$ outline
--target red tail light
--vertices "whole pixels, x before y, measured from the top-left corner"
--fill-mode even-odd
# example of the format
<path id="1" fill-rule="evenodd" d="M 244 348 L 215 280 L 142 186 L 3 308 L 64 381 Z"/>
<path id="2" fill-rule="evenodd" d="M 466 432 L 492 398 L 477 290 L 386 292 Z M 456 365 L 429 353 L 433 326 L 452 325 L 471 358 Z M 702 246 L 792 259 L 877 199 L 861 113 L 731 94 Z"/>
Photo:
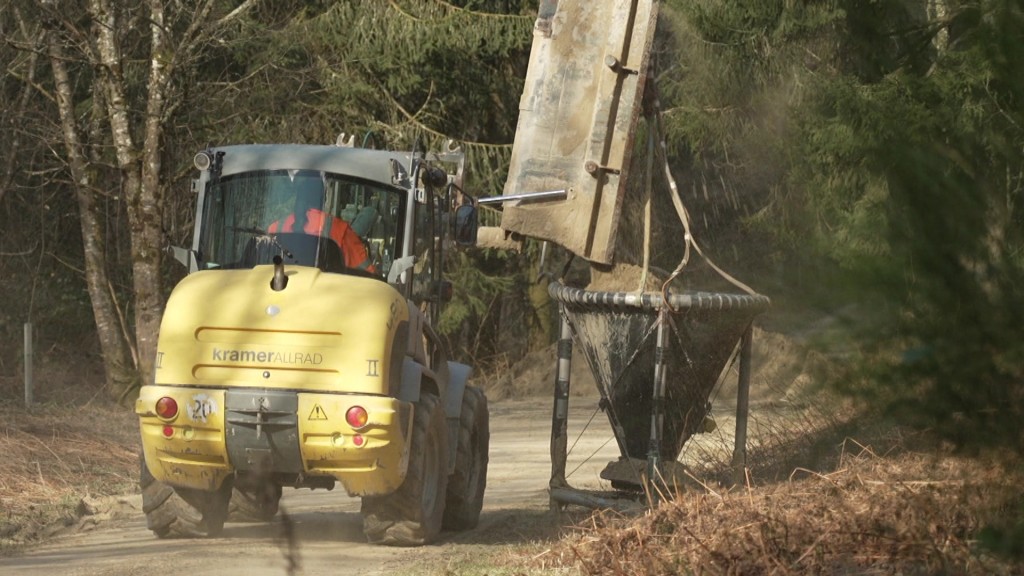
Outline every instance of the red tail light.
<path id="1" fill-rule="evenodd" d="M 352 406 L 346 413 L 346 421 L 352 428 L 357 430 L 366 426 L 368 419 L 368 413 L 362 406 Z"/>
<path id="2" fill-rule="evenodd" d="M 156 403 L 156 414 L 163 419 L 171 419 L 177 416 L 178 412 L 178 406 L 176 401 L 170 397 L 161 397 Z"/>

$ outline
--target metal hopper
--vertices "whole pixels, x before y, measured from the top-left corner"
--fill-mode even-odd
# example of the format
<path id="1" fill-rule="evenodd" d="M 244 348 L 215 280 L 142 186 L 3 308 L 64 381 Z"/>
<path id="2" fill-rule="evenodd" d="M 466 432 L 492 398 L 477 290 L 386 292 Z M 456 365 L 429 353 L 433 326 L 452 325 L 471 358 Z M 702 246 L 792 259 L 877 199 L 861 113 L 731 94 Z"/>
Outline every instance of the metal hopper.
<path id="1" fill-rule="evenodd" d="M 616 486 L 638 484 L 657 475 L 668 476 L 685 442 L 702 427 L 710 409 L 709 396 L 755 317 L 768 308 L 769 299 L 763 295 L 698 292 L 669 295 L 667 301 L 661 293 L 598 292 L 576 289 L 555 282 L 548 287 L 550 296 L 561 305 L 564 339 L 570 337 L 581 350 L 592 371 L 622 456 L 617 468 L 613 462 L 603 475 Z M 571 342 L 559 347 L 559 381 L 556 386 L 555 429 L 559 428 L 559 392 L 568 398 L 568 380 L 563 381 L 562 362 L 571 356 Z M 568 486 L 557 462 L 557 434 L 553 432 L 553 491 Z"/>

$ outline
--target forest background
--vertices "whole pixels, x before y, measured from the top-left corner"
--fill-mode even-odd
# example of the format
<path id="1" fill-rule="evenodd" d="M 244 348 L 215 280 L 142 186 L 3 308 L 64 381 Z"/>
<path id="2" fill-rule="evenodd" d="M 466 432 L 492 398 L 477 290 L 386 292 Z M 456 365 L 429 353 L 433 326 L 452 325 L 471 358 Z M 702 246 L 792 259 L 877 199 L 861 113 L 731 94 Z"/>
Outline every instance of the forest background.
<path id="1" fill-rule="evenodd" d="M 716 262 L 773 299 L 780 330 L 809 314 L 839 319 L 841 329 L 819 344 L 844 367 L 828 385 L 911 425 L 930 428 L 960 448 L 1023 451 L 1024 307 L 1019 296 L 1024 275 L 1021 192 L 1024 181 L 1024 8 L 1019 0 L 863 0 L 742 2 L 663 0 L 651 78 L 659 89 L 670 164 L 693 218 L 693 233 Z M 538 4 L 529 0 L 192 0 L 0 0 L 0 126 L 0 398 L 9 403 L 20 399 L 22 326 L 32 321 L 39 370 L 65 375 L 50 395 L 98 394 L 123 401 L 150 375 L 163 300 L 184 271 L 166 249 L 190 244 L 194 207 L 191 157 L 207 145 L 252 142 L 332 143 L 341 131 L 376 146 L 407 150 L 418 137 L 436 146 L 450 137 L 464 148 L 471 164 L 469 188 L 479 197 L 502 193 Z M 457 297 L 440 326 L 458 356 L 485 371 L 499 369 L 552 342 L 552 312 L 537 281 L 540 248 L 529 241 L 522 252 L 468 251 L 452 262 Z M 654 249 L 672 258 L 683 240 L 661 235 Z"/>

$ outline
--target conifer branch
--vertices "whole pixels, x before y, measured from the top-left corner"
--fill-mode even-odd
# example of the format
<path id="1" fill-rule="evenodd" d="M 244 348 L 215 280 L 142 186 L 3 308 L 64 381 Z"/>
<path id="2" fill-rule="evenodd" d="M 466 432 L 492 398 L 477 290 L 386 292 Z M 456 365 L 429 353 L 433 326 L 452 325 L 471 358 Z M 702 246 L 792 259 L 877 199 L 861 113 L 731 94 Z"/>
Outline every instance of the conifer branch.
<path id="1" fill-rule="evenodd" d="M 407 121 L 423 131 L 442 139 L 452 139 L 468 146 L 475 147 L 511 150 L 512 144 L 493 144 L 481 142 L 468 141 L 455 138 L 430 127 L 418 120 L 418 117 L 425 108 L 430 99 L 433 92 L 434 85 L 432 82 L 430 93 L 418 111 L 414 114 L 411 113 L 402 106 L 383 85 L 379 87 L 384 94 L 395 108 L 405 117 Z"/>

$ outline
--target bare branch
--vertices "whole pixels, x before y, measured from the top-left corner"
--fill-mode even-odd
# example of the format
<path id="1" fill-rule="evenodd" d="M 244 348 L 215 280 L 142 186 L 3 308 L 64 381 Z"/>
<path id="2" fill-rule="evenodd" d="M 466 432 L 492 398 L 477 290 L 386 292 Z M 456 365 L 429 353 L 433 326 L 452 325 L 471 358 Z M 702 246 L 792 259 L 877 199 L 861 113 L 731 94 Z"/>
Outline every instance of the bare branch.
<path id="1" fill-rule="evenodd" d="M 223 26 L 231 22 L 249 10 L 259 2 L 259 0 L 246 0 L 232 11 L 217 21 L 216 26 L 219 27 Z"/>
<path id="2" fill-rule="evenodd" d="M 38 242 L 29 249 L 17 252 L 0 252 L 0 257 L 20 257 L 27 256 L 35 252 L 38 247 Z"/>
<path id="3" fill-rule="evenodd" d="M 21 32 L 27 38 L 34 38 L 32 48 L 27 64 L 27 72 L 26 77 L 22 79 L 23 87 L 16 104 L 15 111 L 11 118 L 12 123 L 24 116 L 29 104 L 33 89 L 38 89 L 43 95 L 47 94 L 36 85 L 35 78 L 38 57 L 40 53 L 43 36 L 39 34 L 39 30 L 30 30 L 20 11 L 14 10 Z M 0 201 L 2 201 L 12 184 L 14 180 L 16 158 L 21 147 L 20 137 L 21 131 L 12 130 L 13 134 L 10 144 L 4 151 L 3 166 L 4 170 L 0 182 Z M 14 70 L 8 69 L 8 74 L 13 77 L 21 79 Z"/>
<path id="4" fill-rule="evenodd" d="M 207 42 L 222 28 L 243 15 L 254 7 L 261 0 L 246 0 L 226 15 L 211 24 L 207 22 L 213 6 L 213 0 L 206 0 L 200 8 L 196 10 L 192 20 L 178 48 L 175 52 L 175 64 L 177 65 L 180 59 L 191 57 L 198 53 L 200 46 Z"/>

